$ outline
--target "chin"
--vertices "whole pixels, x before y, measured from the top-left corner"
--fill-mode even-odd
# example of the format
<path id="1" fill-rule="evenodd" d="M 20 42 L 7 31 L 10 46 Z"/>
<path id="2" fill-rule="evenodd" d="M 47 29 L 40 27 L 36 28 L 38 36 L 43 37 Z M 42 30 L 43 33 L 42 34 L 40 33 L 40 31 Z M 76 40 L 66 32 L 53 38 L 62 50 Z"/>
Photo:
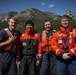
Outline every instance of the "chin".
<path id="1" fill-rule="evenodd" d="M 16 28 L 13 28 L 15 27 L 11 28 L 13 30 Z"/>
<path id="2" fill-rule="evenodd" d="M 31 30 L 30 29 L 26 30 L 30 32 Z"/>
<path id="3" fill-rule="evenodd" d="M 67 25 L 63 25 L 64 28 L 65 26 L 65 28 L 69 26 Z"/>

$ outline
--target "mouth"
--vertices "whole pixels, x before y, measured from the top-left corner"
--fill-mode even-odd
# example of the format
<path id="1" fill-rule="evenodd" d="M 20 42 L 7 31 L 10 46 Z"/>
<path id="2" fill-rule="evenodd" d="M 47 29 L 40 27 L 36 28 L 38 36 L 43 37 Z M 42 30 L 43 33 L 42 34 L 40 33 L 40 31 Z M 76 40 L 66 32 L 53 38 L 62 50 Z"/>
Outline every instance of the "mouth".
<path id="1" fill-rule="evenodd" d="M 62 24 L 65 25 L 69 25 L 66 23 Z"/>
<path id="2" fill-rule="evenodd" d="M 50 27 L 46 27 L 46 29 L 50 29 Z"/>
<path id="3" fill-rule="evenodd" d="M 31 28 L 27 28 L 28 32 L 29 31 L 33 30 Z"/>
<path id="4" fill-rule="evenodd" d="M 17 27 L 12 25 L 11 28 L 14 29 Z"/>

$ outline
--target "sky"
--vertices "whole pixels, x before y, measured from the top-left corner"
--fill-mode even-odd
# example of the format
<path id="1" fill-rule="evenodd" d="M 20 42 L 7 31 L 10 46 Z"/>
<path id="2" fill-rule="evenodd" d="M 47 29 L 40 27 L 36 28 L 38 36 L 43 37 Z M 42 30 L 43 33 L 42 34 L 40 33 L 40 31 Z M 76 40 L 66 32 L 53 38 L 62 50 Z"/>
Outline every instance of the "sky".
<path id="1" fill-rule="evenodd" d="M 0 14 L 6 13 L 12 11 L 16 12 L 20 12 L 27 9 L 31 8 L 35 8 L 43 12 L 50 12 L 63 16 L 61 15 L 65 15 L 67 10 L 69 10 L 75 13 L 76 13 L 76 0 L 0 0 Z"/>

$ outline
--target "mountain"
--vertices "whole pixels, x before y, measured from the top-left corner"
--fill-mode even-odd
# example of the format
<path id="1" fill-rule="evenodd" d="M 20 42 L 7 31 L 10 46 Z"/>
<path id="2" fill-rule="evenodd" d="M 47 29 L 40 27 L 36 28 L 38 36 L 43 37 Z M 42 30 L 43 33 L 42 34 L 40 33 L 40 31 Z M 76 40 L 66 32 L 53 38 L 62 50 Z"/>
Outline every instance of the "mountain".
<path id="1" fill-rule="evenodd" d="M 18 15 L 18 12 L 14 12 L 10 11 L 12 12 L 8 12 L 6 13 L 0 14 L 0 21 L 2 22 L 6 21 L 11 17 L 16 15 L 17 13 Z"/>
<path id="2" fill-rule="evenodd" d="M 49 12 L 44 12 L 34 8 L 30 8 L 25 10 L 24 10 L 20 12 L 13 12 L 13 11 L 1 14 L 0 15 L 0 30 L 5 28 L 9 26 L 8 25 L 7 21 L 10 17 L 14 17 L 17 18 L 19 23 L 18 24 L 17 29 L 21 31 L 22 32 L 24 32 L 25 28 L 25 22 L 27 19 L 31 19 L 34 23 L 35 24 L 34 29 L 35 27 L 36 31 L 41 32 L 43 29 L 44 31 L 44 20 L 50 20 L 52 25 L 52 28 L 58 30 L 61 24 L 60 23 L 61 16 L 55 13 Z M 76 28 L 76 21 L 72 21 L 74 20 L 70 21 L 69 25 L 74 28 Z"/>
<path id="3" fill-rule="evenodd" d="M 30 8 L 25 10 L 24 10 L 20 12 L 15 12 L 11 11 L 13 12 L 9 12 L 2 14 L 0 14 L 0 30 L 6 28 L 8 25 L 7 21 L 10 17 L 14 17 L 17 18 L 17 19 L 19 23 L 17 27 L 17 29 L 21 31 L 22 33 L 25 29 L 25 22 L 27 19 L 31 19 L 34 23 L 35 24 L 34 28 L 38 31 L 40 32 L 41 31 L 44 29 L 44 25 L 42 24 L 44 24 L 44 20 L 51 20 L 53 26 L 52 27 L 56 29 L 58 29 L 60 24 L 59 25 L 60 21 L 59 23 L 61 16 L 55 13 L 49 12 L 44 12 L 34 8 Z"/>
<path id="4" fill-rule="evenodd" d="M 42 19 L 46 19 L 50 18 L 56 20 L 60 18 L 60 16 L 56 14 L 49 12 L 43 12 L 34 8 L 30 8 L 30 9 L 25 10 L 21 12 L 14 16 L 17 17 L 23 17 L 27 19 L 30 18 L 35 18 Z"/>
<path id="5" fill-rule="evenodd" d="M 13 16 L 16 17 L 16 18 L 21 20 L 26 19 L 32 19 L 30 18 L 39 19 L 46 19 L 59 20 L 61 16 L 54 13 L 48 12 L 43 12 L 37 9 L 33 8 L 30 8 L 23 11 L 19 12 L 9 12 L 2 14 L 0 14 L 0 21 L 2 22 L 6 21 L 11 17 Z"/>

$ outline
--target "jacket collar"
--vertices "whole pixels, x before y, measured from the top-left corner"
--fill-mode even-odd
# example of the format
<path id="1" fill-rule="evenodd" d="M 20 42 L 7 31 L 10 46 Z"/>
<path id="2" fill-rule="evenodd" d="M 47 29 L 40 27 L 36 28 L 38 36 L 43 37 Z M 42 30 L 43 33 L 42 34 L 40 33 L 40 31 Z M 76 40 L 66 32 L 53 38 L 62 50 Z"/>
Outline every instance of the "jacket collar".
<path id="1" fill-rule="evenodd" d="M 70 31 L 71 28 L 68 26 L 65 30 L 65 28 L 61 26 L 60 29 L 61 33 L 64 33 L 68 35 Z"/>
<path id="2" fill-rule="evenodd" d="M 33 36 L 35 32 L 35 30 L 30 30 L 32 31 L 25 30 L 25 34 L 26 33 L 29 35 Z"/>

